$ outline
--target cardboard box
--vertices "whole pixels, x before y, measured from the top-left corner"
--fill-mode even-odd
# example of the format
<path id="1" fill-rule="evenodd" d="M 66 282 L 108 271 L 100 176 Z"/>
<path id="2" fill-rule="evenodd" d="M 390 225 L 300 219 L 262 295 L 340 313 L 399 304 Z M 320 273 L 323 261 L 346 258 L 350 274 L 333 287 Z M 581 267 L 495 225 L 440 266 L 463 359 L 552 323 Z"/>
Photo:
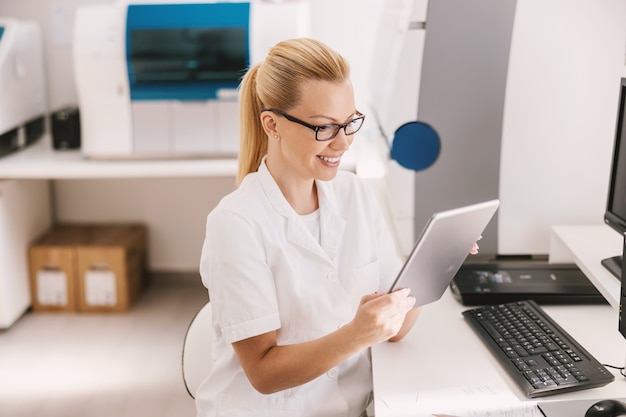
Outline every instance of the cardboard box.
<path id="1" fill-rule="evenodd" d="M 145 272 L 147 237 L 146 228 L 140 225 L 131 225 L 127 226 L 95 226 L 92 230 L 92 235 L 88 245 L 81 245 L 77 248 L 79 311 L 127 311 L 137 299 L 145 283 Z"/>
<path id="2" fill-rule="evenodd" d="M 37 311 L 56 311 L 71 312 L 77 310 L 77 258 L 76 245 L 87 243 L 85 231 L 82 227 L 67 226 L 54 228 L 37 240 L 29 249 L 29 266 L 31 294 L 33 309 Z"/>
<path id="3" fill-rule="evenodd" d="M 31 289 L 34 311 L 127 311 L 136 300 L 145 284 L 147 230 L 145 226 L 136 224 L 71 225 L 57 225 L 32 245 L 29 251 L 31 283 Z"/>

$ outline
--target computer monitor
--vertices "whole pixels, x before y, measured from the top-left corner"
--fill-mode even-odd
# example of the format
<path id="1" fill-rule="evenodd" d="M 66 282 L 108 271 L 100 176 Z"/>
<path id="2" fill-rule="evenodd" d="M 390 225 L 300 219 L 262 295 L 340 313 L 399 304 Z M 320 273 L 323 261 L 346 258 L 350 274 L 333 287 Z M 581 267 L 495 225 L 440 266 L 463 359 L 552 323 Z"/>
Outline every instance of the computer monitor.
<path id="1" fill-rule="evenodd" d="M 607 203 L 604 219 L 606 223 L 621 234 L 626 233 L 626 128 L 625 124 L 626 120 L 626 78 L 622 78 L 620 82 L 620 89 L 617 122 L 613 152 Z M 621 279 L 622 261 L 622 256 L 620 254 L 609 258 L 603 259 L 602 263 L 617 279 Z"/>

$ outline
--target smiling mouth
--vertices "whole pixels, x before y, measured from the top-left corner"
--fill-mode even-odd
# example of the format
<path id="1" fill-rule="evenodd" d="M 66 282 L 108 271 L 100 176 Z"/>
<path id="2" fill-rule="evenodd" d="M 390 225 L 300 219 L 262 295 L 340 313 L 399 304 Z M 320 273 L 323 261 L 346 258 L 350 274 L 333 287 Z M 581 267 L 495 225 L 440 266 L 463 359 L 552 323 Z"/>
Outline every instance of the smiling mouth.
<path id="1" fill-rule="evenodd" d="M 341 159 L 341 157 L 336 157 L 330 158 L 332 157 L 326 157 L 321 155 L 317 155 L 318 158 L 326 162 L 331 163 L 338 163 Z"/>

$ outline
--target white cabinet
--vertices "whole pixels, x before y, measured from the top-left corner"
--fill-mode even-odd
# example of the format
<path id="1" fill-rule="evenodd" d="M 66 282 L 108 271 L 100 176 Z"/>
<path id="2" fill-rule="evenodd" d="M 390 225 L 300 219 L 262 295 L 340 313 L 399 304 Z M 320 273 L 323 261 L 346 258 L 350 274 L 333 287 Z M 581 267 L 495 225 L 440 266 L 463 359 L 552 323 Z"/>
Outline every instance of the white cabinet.
<path id="1" fill-rule="evenodd" d="M 28 248 L 31 242 L 46 231 L 51 225 L 49 183 L 45 180 L 0 180 L 0 328 L 8 328 L 26 311 L 31 304 L 28 265 Z"/>

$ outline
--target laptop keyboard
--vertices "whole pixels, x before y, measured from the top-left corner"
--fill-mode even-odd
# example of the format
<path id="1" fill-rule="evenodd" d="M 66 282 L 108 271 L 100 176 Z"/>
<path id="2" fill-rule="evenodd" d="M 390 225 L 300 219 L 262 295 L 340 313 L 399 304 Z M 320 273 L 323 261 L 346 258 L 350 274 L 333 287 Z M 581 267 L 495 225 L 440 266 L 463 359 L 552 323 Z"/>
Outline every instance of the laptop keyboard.
<path id="1" fill-rule="evenodd" d="M 476 308 L 464 311 L 463 315 L 482 341 L 487 345 L 497 360 L 529 398 L 591 388 L 605 385 L 614 380 L 614 376 L 573 338 L 546 314 L 540 306 L 533 301 L 529 300 Z"/>

